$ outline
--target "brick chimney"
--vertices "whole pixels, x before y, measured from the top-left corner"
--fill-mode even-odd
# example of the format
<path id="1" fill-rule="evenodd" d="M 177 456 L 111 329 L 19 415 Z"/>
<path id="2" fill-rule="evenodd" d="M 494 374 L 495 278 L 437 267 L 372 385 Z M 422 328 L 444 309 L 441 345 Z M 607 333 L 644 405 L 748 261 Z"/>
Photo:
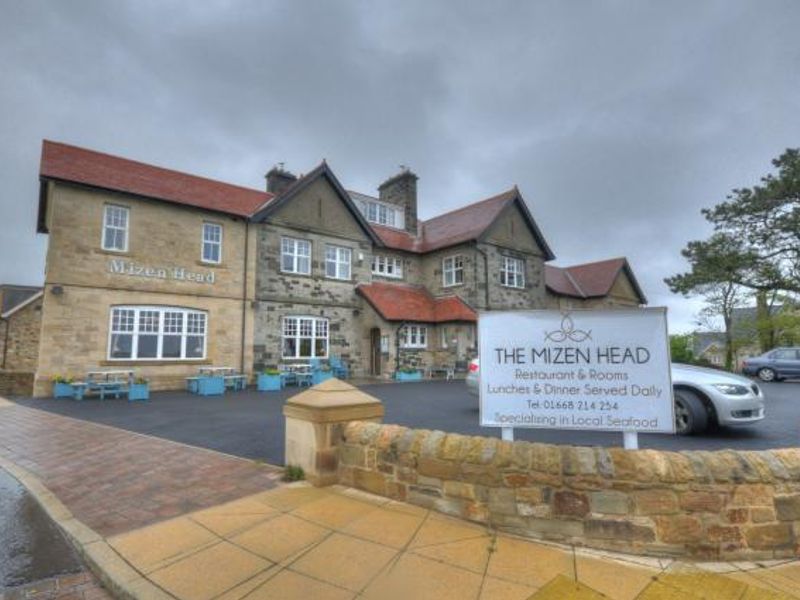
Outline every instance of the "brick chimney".
<path id="1" fill-rule="evenodd" d="M 405 229 L 415 235 L 417 231 L 417 183 L 418 177 L 406 167 L 401 167 L 400 173 L 388 179 L 379 186 L 379 200 L 400 207 L 405 216 Z"/>
<path id="2" fill-rule="evenodd" d="M 283 168 L 283 163 L 279 163 L 266 174 L 267 188 L 267 192 L 271 193 L 275 195 L 279 195 L 297 180 L 297 176 L 288 171 Z"/>

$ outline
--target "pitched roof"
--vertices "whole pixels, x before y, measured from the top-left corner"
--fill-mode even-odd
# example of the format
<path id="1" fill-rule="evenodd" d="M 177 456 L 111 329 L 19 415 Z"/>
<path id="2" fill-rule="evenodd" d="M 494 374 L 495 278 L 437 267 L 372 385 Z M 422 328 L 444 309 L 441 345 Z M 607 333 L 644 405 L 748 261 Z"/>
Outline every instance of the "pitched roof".
<path id="1" fill-rule="evenodd" d="M 43 140 L 40 170 L 40 178 L 66 181 L 166 201 L 239 216 L 249 216 L 273 197 L 270 193 L 188 174 L 66 144 Z"/>
<path id="2" fill-rule="evenodd" d="M 421 287 L 403 284 L 382 283 L 360 284 L 356 289 L 384 319 L 391 321 L 409 321 L 431 323 L 435 323 L 455 321 L 477 321 L 477 313 L 457 296 L 451 296 L 435 298 L 425 289 Z"/>
<path id="3" fill-rule="evenodd" d="M 417 253 L 425 253 L 481 238 L 496 220 L 508 205 L 517 202 L 537 241 L 542 248 L 547 260 L 551 260 L 554 256 L 529 211 L 517 188 L 516 187 L 492 197 L 482 200 L 418 223 L 418 236 L 405 231 L 374 224 L 370 224 L 386 247 Z M 358 199 L 378 199 L 356 192 L 349 192 Z"/>
<path id="4" fill-rule="evenodd" d="M 0 315 L 14 309 L 19 305 L 25 302 L 38 293 L 43 289 L 37 286 L 28 286 L 8 284 L 0 284 Z"/>
<path id="5" fill-rule="evenodd" d="M 287 203 L 296 195 L 309 186 L 316 180 L 321 177 L 326 179 L 340 198 L 348 210 L 369 238 L 378 245 L 382 242 L 379 237 L 356 206 L 349 192 L 345 190 L 325 160 L 306 175 L 299 178 L 264 206 L 258 208 L 251 216 L 252 220 L 260 223 L 276 210 Z"/>
<path id="6" fill-rule="evenodd" d="M 584 299 L 602 297 L 608 295 L 620 271 L 624 270 L 640 300 L 643 304 L 647 302 L 646 298 L 625 257 L 565 267 L 545 265 L 545 280 L 546 286 L 553 294 Z"/>
<path id="7" fill-rule="evenodd" d="M 34 302 L 43 296 L 43 291 L 40 287 L 38 291 L 28 296 L 23 300 L 11 306 L 0 314 L 0 318 L 7 319 L 15 313 L 21 310 L 30 304 Z"/>

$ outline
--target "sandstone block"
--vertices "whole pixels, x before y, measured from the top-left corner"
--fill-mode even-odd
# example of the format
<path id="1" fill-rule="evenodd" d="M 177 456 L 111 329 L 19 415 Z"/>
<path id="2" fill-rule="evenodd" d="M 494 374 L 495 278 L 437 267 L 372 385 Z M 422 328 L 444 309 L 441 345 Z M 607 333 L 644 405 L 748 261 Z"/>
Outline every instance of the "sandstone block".
<path id="1" fill-rule="evenodd" d="M 496 450 L 493 462 L 495 468 L 502 469 L 509 467 L 512 463 L 514 444 L 513 442 L 501 441 L 497 443 Z"/>
<path id="2" fill-rule="evenodd" d="M 622 492 L 610 490 L 594 492 L 589 495 L 591 512 L 605 514 L 616 514 L 621 515 L 628 514 L 631 510 L 631 501 L 628 495 Z"/>
<path id="3" fill-rule="evenodd" d="M 478 485 L 496 487 L 502 484 L 502 476 L 498 471 L 490 466 L 465 463 L 461 465 L 460 472 L 464 481 Z"/>
<path id="4" fill-rule="evenodd" d="M 544 500 L 542 488 L 536 487 L 523 487 L 515 489 L 515 497 L 518 502 L 526 502 L 532 504 L 541 504 Z"/>
<path id="5" fill-rule="evenodd" d="M 386 479 L 383 474 L 375 471 L 360 469 L 356 469 L 354 472 L 354 485 L 358 488 L 379 495 L 385 495 L 386 491 Z"/>
<path id="6" fill-rule="evenodd" d="M 517 515 L 516 504 L 516 498 L 513 490 L 505 488 L 491 488 L 489 492 L 488 508 L 492 515 Z"/>
<path id="7" fill-rule="evenodd" d="M 769 507 L 753 507 L 750 511 L 750 518 L 753 523 L 761 523 L 774 522 L 777 518 L 775 510 Z"/>
<path id="8" fill-rule="evenodd" d="M 655 532 L 652 526 L 634 523 L 630 521 L 623 520 L 601 519 L 590 519 L 585 522 L 585 530 L 587 537 L 611 540 L 622 540 L 632 542 L 652 542 L 656 540 Z"/>
<path id="9" fill-rule="evenodd" d="M 434 458 L 440 454 L 440 448 L 444 442 L 445 436 L 444 432 L 438 431 L 428 432 L 421 442 L 421 446 L 420 453 L 421 457 L 430 458 Z"/>
<path id="10" fill-rule="evenodd" d="M 739 524 L 748 522 L 749 510 L 746 508 L 733 508 L 724 511 L 724 519 L 729 523 Z"/>
<path id="11" fill-rule="evenodd" d="M 444 481 L 444 495 L 453 497 L 471 500 L 476 500 L 475 485 L 456 481 Z"/>
<path id="12" fill-rule="evenodd" d="M 358 467 L 366 467 L 366 454 L 365 449 L 363 446 L 351 444 L 344 444 L 339 447 L 339 459 L 342 464 L 350 465 Z"/>
<path id="13" fill-rule="evenodd" d="M 439 457 L 446 460 L 457 460 L 460 454 L 462 445 L 465 439 L 463 436 L 456 434 L 447 434 L 441 447 Z"/>
<path id="14" fill-rule="evenodd" d="M 488 507 L 485 503 L 466 500 L 462 505 L 462 516 L 469 520 L 484 523 L 488 522 L 490 516 Z"/>
<path id="15" fill-rule="evenodd" d="M 525 473 L 515 472 L 505 473 L 502 475 L 503 483 L 508 487 L 524 487 L 530 484 L 530 480 L 529 476 Z"/>
<path id="16" fill-rule="evenodd" d="M 423 456 L 418 459 L 418 475 L 433 477 L 444 480 L 451 479 L 458 479 L 459 475 L 459 469 L 458 464 L 450 461 L 444 461 L 439 459 Z"/>
<path id="17" fill-rule="evenodd" d="M 669 516 L 659 516 L 655 518 L 660 542 L 682 544 L 700 541 L 703 539 L 703 529 L 702 524 L 697 517 L 687 515 L 678 514 Z"/>
<path id="18" fill-rule="evenodd" d="M 589 500 L 586 494 L 569 491 L 558 491 L 554 493 L 553 508 L 555 515 L 583 518 L 589 512 Z"/>
<path id="19" fill-rule="evenodd" d="M 790 494 L 775 496 L 774 500 L 774 504 L 778 520 L 783 521 L 793 521 L 800 520 L 800 493 L 793 494 Z"/>
<path id="20" fill-rule="evenodd" d="M 512 446 L 512 462 L 513 466 L 522 470 L 526 470 L 530 467 L 531 461 L 531 457 L 532 445 L 527 442 L 515 442 Z"/>
<path id="21" fill-rule="evenodd" d="M 707 528 L 706 535 L 708 541 L 714 543 L 720 543 L 741 542 L 743 538 L 740 528 L 736 526 L 732 526 L 712 525 Z"/>
<path id="22" fill-rule="evenodd" d="M 745 506 L 749 507 L 756 506 L 773 506 L 774 489 L 773 486 L 765 484 L 744 484 L 735 487 L 733 496 L 730 505 L 733 506 Z"/>
<path id="23" fill-rule="evenodd" d="M 673 514 L 678 512 L 679 508 L 677 496 L 674 491 L 663 489 L 652 489 L 632 492 L 631 496 L 634 502 L 636 514 L 645 515 L 654 515 Z"/>
<path id="24" fill-rule="evenodd" d="M 722 509 L 723 503 L 723 497 L 719 494 L 711 492 L 699 491 L 688 491 L 680 494 L 680 505 L 681 509 L 691 512 L 706 512 L 717 513 Z"/>
<path id="25" fill-rule="evenodd" d="M 575 520 L 543 519 L 532 518 L 527 520 L 526 527 L 531 532 L 548 538 L 565 539 L 582 537 L 585 532 L 585 527 L 584 522 Z"/>
<path id="26" fill-rule="evenodd" d="M 774 523 L 776 524 L 753 525 L 745 530 L 745 538 L 749 547 L 756 549 L 770 549 L 783 546 L 789 546 L 793 544 L 794 538 L 791 525 L 787 523 Z"/>
<path id="27" fill-rule="evenodd" d="M 525 502 L 517 502 L 517 513 L 521 516 L 525 517 L 548 518 L 553 514 L 550 506 L 545 504 L 533 504 Z"/>
<path id="28" fill-rule="evenodd" d="M 562 474 L 561 453 L 558 447 L 550 445 L 536 443 L 532 445 L 531 454 L 531 468 L 535 471 L 552 474 Z"/>

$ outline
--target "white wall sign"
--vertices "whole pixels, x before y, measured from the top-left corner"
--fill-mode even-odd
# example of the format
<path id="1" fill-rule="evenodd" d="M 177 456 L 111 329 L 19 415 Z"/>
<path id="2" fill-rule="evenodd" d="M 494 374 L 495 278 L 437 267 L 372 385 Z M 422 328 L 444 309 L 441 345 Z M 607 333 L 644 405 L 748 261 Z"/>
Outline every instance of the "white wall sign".
<path id="1" fill-rule="evenodd" d="M 127 260 L 111 259 L 108 264 L 109 273 L 137 277 L 201 283 L 214 285 L 215 281 L 215 274 L 213 271 L 205 272 L 192 271 L 182 267 L 157 267 L 142 265 Z"/>
<path id="2" fill-rule="evenodd" d="M 482 426 L 513 428 L 541 428 L 674 433 L 674 411 L 665 307 L 640 309 L 580 310 L 566 312 L 547 310 L 516 312 L 481 312 L 479 318 L 480 364 L 480 412 Z"/>

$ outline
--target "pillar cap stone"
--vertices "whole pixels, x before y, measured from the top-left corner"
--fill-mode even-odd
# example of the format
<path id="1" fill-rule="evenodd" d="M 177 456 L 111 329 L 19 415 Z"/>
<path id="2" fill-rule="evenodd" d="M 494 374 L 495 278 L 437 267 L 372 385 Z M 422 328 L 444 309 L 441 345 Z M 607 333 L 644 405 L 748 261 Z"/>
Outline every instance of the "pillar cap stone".
<path id="1" fill-rule="evenodd" d="M 284 407 L 283 412 L 284 416 L 319 423 L 327 423 L 382 418 L 384 414 L 384 407 L 380 400 L 339 379 L 331 378 L 289 399 Z"/>

